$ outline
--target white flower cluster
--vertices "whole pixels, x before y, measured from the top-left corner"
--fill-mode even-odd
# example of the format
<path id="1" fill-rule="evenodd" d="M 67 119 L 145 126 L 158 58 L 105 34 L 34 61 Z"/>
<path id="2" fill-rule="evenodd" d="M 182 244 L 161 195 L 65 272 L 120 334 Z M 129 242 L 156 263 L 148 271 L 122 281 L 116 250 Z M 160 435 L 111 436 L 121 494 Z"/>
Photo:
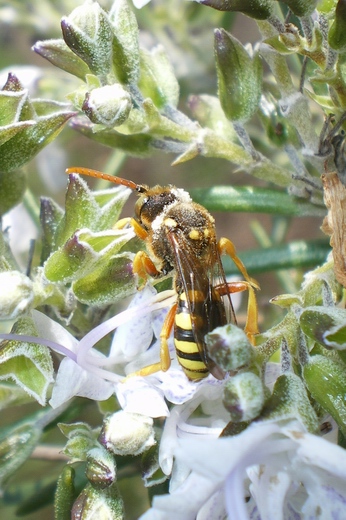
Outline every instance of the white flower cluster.
<path id="1" fill-rule="evenodd" d="M 253 423 L 238 435 L 219 437 L 229 420 L 229 415 L 222 403 L 224 382 L 217 380 L 211 375 L 199 382 L 189 381 L 175 360 L 167 372 L 160 371 L 145 377 L 125 377 L 159 360 L 160 333 L 167 308 L 176 300 L 175 292 L 158 293 L 148 285 L 144 290 L 138 292 L 128 309 L 95 328 L 79 341 L 57 323 L 37 311 L 31 311 L 38 330 L 43 339 L 20 336 L 21 341 L 36 341 L 49 346 L 65 356 L 60 364 L 50 403 L 55 408 L 76 395 L 99 401 L 105 400 L 115 393 L 123 411 L 113 417 L 117 424 L 126 423 L 126 433 L 130 424 L 136 424 L 141 440 L 138 452 L 154 443 L 152 418 L 166 417 L 159 449 L 159 464 L 164 474 L 171 477 L 169 494 L 155 497 L 151 509 L 141 516 L 141 520 L 201 520 L 226 518 L 230 520 L 286 520 L 316 518 L 336 520 L 345 518 L 346 502 L 346 451 L 329 440 L 307 432 L 304 426 L 296 420 L 269 420 Z M 116 328 L 109 357 L 100 354 L 94 347 L 99 340 Z M 267 385 L 274 381 L 278 375 L 273 364 L 268 366 L 266 381 Z M 109 423 L 107 427 L 107 443 L 115 444 Z M 122 443 L 129 446 L 128 438 L 121 433 Z M 193 414 L 199 406 L 203 414 Z M 13 335 L 0 335 L 13 340 Z M 117 427 L 117 440 L 121 430 Z"/>

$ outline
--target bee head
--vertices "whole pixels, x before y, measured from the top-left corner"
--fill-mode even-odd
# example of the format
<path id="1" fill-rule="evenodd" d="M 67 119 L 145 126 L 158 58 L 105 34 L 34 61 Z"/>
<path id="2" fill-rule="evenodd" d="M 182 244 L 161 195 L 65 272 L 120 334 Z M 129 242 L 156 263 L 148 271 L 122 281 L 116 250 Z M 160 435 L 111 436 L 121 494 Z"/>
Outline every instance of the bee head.
<path id="1" fill-rule="evenodd" d="M 135 216 L 138 221 L 145 229 L 149 229 L 153 221 L 170 205 L 178 200 L 176 190 L 171 186 L 165 186 L 167 187 L 157 186 L 149 189 L 141 185 L 142 190 L 136 190 L 141 194 L 135 205 Z"/>

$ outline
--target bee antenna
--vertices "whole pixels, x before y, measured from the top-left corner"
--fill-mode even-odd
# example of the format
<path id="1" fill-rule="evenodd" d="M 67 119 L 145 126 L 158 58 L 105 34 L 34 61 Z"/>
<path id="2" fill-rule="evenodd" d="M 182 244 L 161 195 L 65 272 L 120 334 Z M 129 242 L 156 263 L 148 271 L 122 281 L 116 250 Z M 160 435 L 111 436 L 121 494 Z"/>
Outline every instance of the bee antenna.
<path id="1" fill-rule="evenodd" d="M 96 178 L 103 179 L 112 183 L 122 185 L 127 187 L 134 191 L 136 191 L 139 193 L 144 193 L 148 190 L 145 186 L 139 185 L 132 181 L 115 176 L 109 175 L 105 173 L 95 170 L 87 168 L 81 167 L 71 167 L 66 169 L 66 174 L 77 174 Z"/>

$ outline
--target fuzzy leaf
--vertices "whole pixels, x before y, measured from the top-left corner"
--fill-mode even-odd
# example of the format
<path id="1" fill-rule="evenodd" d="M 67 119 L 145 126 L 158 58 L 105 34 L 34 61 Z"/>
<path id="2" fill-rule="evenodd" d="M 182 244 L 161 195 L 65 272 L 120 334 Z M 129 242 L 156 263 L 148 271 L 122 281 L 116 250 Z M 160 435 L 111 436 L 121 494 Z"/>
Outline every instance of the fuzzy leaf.
<path id="1" fill-rule="evenodd" d="M 66 71 L 83 80 L 88 73 L 90 73 L 90 70 L 86 63 L 73 52 L 68 47 L 63 39 L 50 39 L 52 40 L 39 41 L 33 46 L 33 50 L 54 65 Z"/>
<path id="2" fill-rule="evenodd" d="M 60 248 L 49 257 L 45 264 L 45 275 L 50 281 L 66 283 L 80 278 L 95 270 L 98 265 L 102 267 L 111 256 L 115 254 L 132 238 L 134 234 L 131 228 L 126 230 L 111 231 L 107 232 L 94 233 L 86 229 L 78 231 Z"/>
<path id="3" fill-rule="evenodd" d="M 31 124 L 23 129 L 10 139 L 3 144 L 0 149 L 0 170 L 6 171 L 10 171 L 20 167 L 31 159 L 57 136 L 66 122 L 75 114 L 69 111 L 62 110 L 52 114 L 39 118 L 33 125 Z"/>
<path id="4" fill-rule="evenodd" d="M 315 306 L 306 308 L 300 316 L 300 324 L 304 333 L 311 338 L 323 345 L 329 349 L 346 350 L 346 310 L 332 307 L 323 307 Z"/>
<path id="5" fill-rule="evenodd" d="M 46 401 L 49 384 L 53 382 L 53 366 L 49 348 L 34 343 L 6 340 L 3 344 L 0 354 L 0 379 L 12 379 L 31 396 L 44 406 Z M 37 336 L 37 332 L 32 319 L 28 317 L 19 319 L 13 327 L 11 332 L 15 334 L 25 334 L 33 336 Z"/>
<path id="6" fill-rule="evenodd" d="M 138 40 L 139 32 L 136 18 L 132 10 L 129 6 L 127 0 L 120 0 L 114 2 L 109 14 L 109 18 L 113 31 L 113 39 L 112 43 L 113 53 L 113 65 L 115 73 L 119 81 L 124 84 L 135 84 L 139 76 L 139 45 Z"/>
<path id="7" fill-rule="evenodd" d="M 107 263 L 103 263 L 86 276 L 73 283 L 72 288 L 77 299 L 83 303 L 100 306 L 112 303 L 118 299 L 133 293 L 135 291 L 136 281 L 132 271 L 132 258 L 127 254 L 119 254 L 112 258 Z"/>
<path id="8" fill-rule="evenodd" d="M 37 421 L 38 420 L 33 419 L 24 423 L 18 423 L 8 428 L 2 428 L 0 439 L 0 487 L 2 488 L 9 478 L 12 477 L 15 472 L 30 456 L 33 450 L 36 446 L 41 436 L 42 431 Z M 37 418 L 41 416 L 43 412 L 36 414 Z"/>
<path id="9" fill-rule="evenodd" d="M 162 46 L 158 46 L 150 51 L 141 48 L 141 73 L 138 85 L 145 98 L 150 97 L 156 106 L 160 109 L 166 105 L 177 106 L 179 99 L 179 85 L 174 73 L 172 65 L 167 56 L 166 52 Z"/>

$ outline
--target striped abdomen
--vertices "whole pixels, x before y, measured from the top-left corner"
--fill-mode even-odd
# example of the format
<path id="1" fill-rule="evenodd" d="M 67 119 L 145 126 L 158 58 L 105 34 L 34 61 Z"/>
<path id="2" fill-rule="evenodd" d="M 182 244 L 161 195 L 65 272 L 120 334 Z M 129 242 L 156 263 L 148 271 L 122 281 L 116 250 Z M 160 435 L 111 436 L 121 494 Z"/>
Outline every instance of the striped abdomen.
<path id="1" fill-rule="evenodd" d="M 175 317 L 174 330 L 174 341 L 177 358 L 187 377 L 192 380 L 202 379 L 208 375 L 209 371 L 202 359 L 197 345 L 192 327 L 191 317 L 185 293 L 179 294 L 178 304 Z"/>

